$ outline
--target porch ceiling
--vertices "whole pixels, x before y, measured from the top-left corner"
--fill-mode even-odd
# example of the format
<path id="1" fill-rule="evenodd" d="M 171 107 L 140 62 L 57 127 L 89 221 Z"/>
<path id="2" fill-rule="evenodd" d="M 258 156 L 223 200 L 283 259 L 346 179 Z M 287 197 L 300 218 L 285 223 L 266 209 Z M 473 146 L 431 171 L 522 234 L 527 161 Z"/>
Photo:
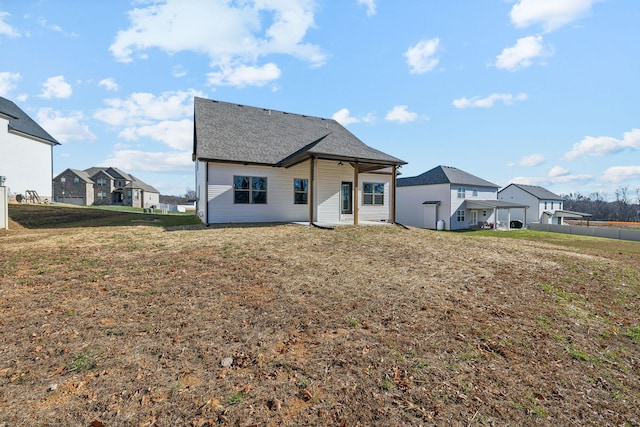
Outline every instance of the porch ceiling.
<path id="1" fill-rule="evenodd" d="M 529 206 L 516 203 L 503 201 L 499 200 L 473 200 L 475 201 L 465 200 L 465 208 L 470 209 L 490 209 L 501 208 L 505 209 L 512 208 L 521 208 L 525 209 L 529 207 Z"/>

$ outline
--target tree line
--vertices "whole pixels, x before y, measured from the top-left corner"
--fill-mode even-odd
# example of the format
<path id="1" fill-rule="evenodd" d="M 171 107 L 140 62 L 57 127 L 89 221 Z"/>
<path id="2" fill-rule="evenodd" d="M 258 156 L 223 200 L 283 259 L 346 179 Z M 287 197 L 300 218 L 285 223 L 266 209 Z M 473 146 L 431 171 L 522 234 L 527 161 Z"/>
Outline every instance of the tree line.
<path id="1" fill-rule="evenodd" d="M 609 200 L 605 193 L 592 193 L 587 196 L 577 193 L 571 193 L 567 195 L 560 195 L 565 199 L 564 204 L 564 210 L 572 211 L 592 214 L 592 220 L 611 221 L 640 221 L 640 187 L 634 191 L 625 186 L 615 190 L 615 199 Z"/>

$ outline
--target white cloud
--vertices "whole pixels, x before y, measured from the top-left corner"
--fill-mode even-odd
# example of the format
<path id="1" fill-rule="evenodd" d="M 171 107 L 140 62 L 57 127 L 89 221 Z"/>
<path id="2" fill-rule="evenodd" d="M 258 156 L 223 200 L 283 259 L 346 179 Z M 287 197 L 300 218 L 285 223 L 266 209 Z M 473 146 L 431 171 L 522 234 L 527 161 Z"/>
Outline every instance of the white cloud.
<path id="1" fill-rule="evenodd" d="M 136 150 L 119 150 L 114 152 L 103 162 L 99 165 L 104 166 L 118 165 L 118 167 L 124 170 L 135 170 L 149 172 L 160 172 L 167 173 L 191 171 L 193 167 L 193 163 L 191 157 L 191 151 L 171 152 L 147 152 Z"/>
<path id="2" fill-rule="evenodd" d="M 157 48 L 171 54 L 183 51 L 189 51 L 209 55 L 211 68 L 230 67 L 233 71 L 242 66 L 255 67 L 256 61 L 261 57 L 272 54 L 281 54 L 294 56 L 317 66 L 325 64 L 325 55 L 318 46 L 304 42 L 307 31 L 314 27 L 315 2 L 311 0 L 289 1 L 263 0 L 230 2 L 226 0 L 196 1 L 166 0 L 135 9 L 129 12 L 130 28 L 118 32 L 110 48 L 111 52 L 118 61 L 131 62 L 133 54 L 146 55 L 151 48 Z M 243 84 L 260 80 L 237 78 Z M 272 72 L 278 67 L 270 66 L 266 71 Z M 227 85 L 237 80 L 227 79 Z"/>
<path id="3" fill-rule="evenodd" d="M 46 19 L 40 17 L 37 21 L 42 27 L 51 30 L 55 32 L 63 32 L 62 28 L 60 26 L 53 24 L 49 24 Z"/>
<path id="4" fill-rule="evenodd" d="M 115 79 L 111 78 L 106 78 L 101 80 L 97 85 L 101 86 L 110 91 L 117 91 L 119 88 L 118 84 L 116 83 Z"/>
<path id="5" fill-rule="evenodd" d="M 97 140 L 96 136 L 92 133 L 87 125 L 82 123 L 84 117 L 81 112 L 74 112 L 67 116 L 63 116 L 61 113 L 50 108 L 42 108 L 37 113 L 38 123 L 49 133 L 60 142 L 78 141 L 85 142 L 89 142 Z"/>
<path id="6" fill-rule="evenodd" d="M 172 67 L 172 75 L 177 78 L 180 78 L 185 76 L 188 74 L 183 65 L 177 65 Z"/>
<path id="7" fill-rule="evenodd" d="M 617 153 L 627 149 L 636 150 L 640 150 L 640 129 L 636 128 L 624 133 L 622 140 L 607 136 L 596 137 L 588 136 L 581 141 L 573 145 L 572 150 L 566 153 L 564 157 L 570 160 L 587 156 L 603 156 L 607 154 Z"/>
<path id="8" fill-rule="evenodd" d="M 121 132 L 119 136 L 127 140 L 138 140 L 139 137 L 146 137 L 162 142 L 172 148 L 179 150 L 188 150 L 192 148 L 193 140 L 193 121 L 189 119 L 184 119 L 179 121 L 162 121 L 155 124 L 136 127 L 128 127 Z"/>
<path id="9" fill-rule="evenodd" d="M 569 170 L 566 169 L 559 166 L 554 166 L 549 172 L 549 176 L 552 177 L 561 177 L 569 175 Z"/>
<path id="10" fill-rule="evenodd" d="M 519 0 L 512 8 L 510 14 L 511 20 L 514 25 L 519 28 L 525 28 L 535 24 L 541 24 L 546 32 L 551 32 L 584 16 L 589 12 L 595 0 Z"/>
<path id="11" fill-rule="evenodd" d="M 47 79 L 47 81 L 43 84 L 43 88 L 42 92 L 39 96 L 43 98 L 49 99 L 54 98 L 61 98 L 65 99 L 70 97 L 72 93 L 72 89 L 71 85 L 65 82 L 63 76 L 55 76 Z"/>
<path id="12" fill-rule="evenodd" d="M 281 74 L 280 69 L 274 63 L 268 63 L 261 67 L 242 65 L 234 68 L 226 66 L 221 67 L 220 71 L 208 73 L 208 84 L 215 86 L 234 86 L 238 87 L 253 86 L 263 86 L 279 78 Z"/>
<path id="13" fill-rule="evenodd" d="M 529 185 L 536 185 L 544 187 L 551 186 L 555 184 L 580 183 L 586 183 L 593 180 L 593 175 L 581 174 L 573 175 L 567 172 L 567 173 L 559 175 L 552 175 L 555 169 L 552 169 L 547 176 L 527 177 L 521 176 L 512 178 L 509 182 L 518 184 Z"/>
<path id="14" fill-rule="evenodd" d="M 142 138 L 146 138 L 163 143 L 176 150 L 188 150 L 192 147 L 193 123 L 191 118 L 193 114 L 193 96 L 204 96 L 200 92 L 193 90 L 186 91 L 179 91 L 165 92 L 158 96 L 148 93 L 133 93 L 128 98 L 122 99 L 117 98 L 104 100 L 108 107 L 97 111 L 94 115 L 94 118 L 115 127 L 122 127 L 119 137 L 129 141 L 137 141 Z M 129 150 L 120 150 L 125 153 Z"/>
<path id="15" fill-rule="evenodd" d="M 439 48 L 439 38 L 435 38 L 428 40 L 423 40 L 407 50 L 404 54 L 406 58 L 412 74 L 422 74 L 433 70 L 439 64 L 439 59 L 436 55 Z"/>
<path id="16" fill-rule="evenodd" d="M 15 38 L 20 37 L 20 34 L 8 24 L 5 22 L 5 18 L 11 16 L 8 12 L 0 11 L 0 35 L 3 35 L 11 38 Z"/>
<path id="17" fill-rule="evenodd" d="M 372 16 L 376 14 L 376 1 L 374 0 L 357 0 L 357 3 L 360 5 L 366 6 L 367 10 L 367 16 Z"/>
<path id="18" fill-rule="evenodd" d="M 20 81 L 21 77 L 20 73 L 4 72 L 0 72 L 0 96 L 6 97 L 10 91 L 15 88 L 15 82 Z"/>
<path id="19" fill-rule="evenodd" d="M 616 166 L 606 169 L 601 180 L 612 183 L 616 183 L 628 180 L 636 180 L 640 178 L 640 166 Z"/>
<path id="20" fill-rule="evenodd" d="M 126 99 L 115 98 L 104 100 L 108 107 L 98 110 L 93 117 L 112 126 L 127 126 L 150 125 L 157 121 L 174 120 L 192 116 L 193 112 L 193 96 L 204 96 L 201 92 L 193 90 L 186 91 L 176 91 L 164 92 L 160 95 L 156 96 L 150 93 L 138 92 L 132 94 Z"/>
<path id="21" fill-rule="evenodd" d="M 459 109 L 472 108 L 488 108 L 493 107 L 493 104 L 497 101 L 502 101 L 504 105 L 511 105 L 517 101 L 523 101 L 527 99 L 527 95 L 524 92 L 517 95 L 495 93 L 483 98 L 476 97 L 469 99 L 465 97 L 453 101 L 453 105 Z"/>
<path id="22" fill-rule="evenodd" d="M 540 165 L 544 163 L 546 159 L 544 155 L 539 153 L 535 153 L 523 157 L 515 163 L 510 163 L 509 166 L 518 166 L 531 167 Z"/>
<path id="23" fill-rule="evenodd" d="M 332 118 L 342 125 L 346 126 L 353 123 L 358 123 L 361 121 L 359 118 L 351 116 L 349 109 L 343 108 L 338 111 L 332 115 Z"/>
<path id="24" fill-rule="evenodd" d="M 384 120 L 391 121 L 395 121 L 401 123 L 406 123 L 411 122 L 417 119 L 418 115 L 417 113 L 408 111 L 408 106 L 404 105 L 397 105 L 391 110 L 387 114 Z"/>
<path id="25" fill-rule="evenodd" d="M 549 55 L 545 51 L 542 44 L 543 40 L 543 36 L 530 36 L 518 39 L 515 46 L 509 48 L 505 48 L 500 55 L 498 55 L 495 64 L 496 68 L 512 71 L 523 68 L 529 67 L 534 59 L 539 57 Z"/>

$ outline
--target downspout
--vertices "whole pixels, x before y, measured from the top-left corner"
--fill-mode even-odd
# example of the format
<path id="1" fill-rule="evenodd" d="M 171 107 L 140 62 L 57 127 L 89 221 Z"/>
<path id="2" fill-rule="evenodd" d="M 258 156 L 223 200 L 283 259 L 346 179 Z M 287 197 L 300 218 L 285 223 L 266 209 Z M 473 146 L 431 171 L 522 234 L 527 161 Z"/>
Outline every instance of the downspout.
<path id="1" fill-rule="evenodd" d="M 356 161 L 354 165 L 354 178 L 353 201 L 353 209 L 354 225 L 358 225 L 358 205 L 359 207 L 358 198 L 358 181 L 359 163 Z"/>
<path id="2" fill-rule="evenodd" d="M 309 223 L 313 225 L 314 219 L 314 191 L 315 169 L 315 158 L 312 156 L 310 159 L 309 182 L 309 192 L 308 196 L 309 212 Z"/>
<path id="3" fill-rule="evenodd" d="M 205 223 L 208 227 L 209 225 L 209 203 L 208 190 L 209 184 L 208 186 L 209 180 L 209 163 L 207 160 L 205 163 L 205 186 L 204 190 L 205 198 Z"/>
<path id="4" fill-rule="evenodd" d="M 54 197 L 55 193 L 54 192 L 53 173 L 54 164 L 53 163 L 53 149 L 54 145 L 52 143 L 51 148 L 51 157 L 50 155 L 51 161 L 51 175 L 50 179 L 51 185 L 51 202 L 54 202 Z"/>
<path id="5" fill-rule="evenodd" d="M 391 223 L 395 223 L 396 210 L 396 167 L 395 164 L 392 168 L 391 192 L 391 204 L 390 221 Z"/>

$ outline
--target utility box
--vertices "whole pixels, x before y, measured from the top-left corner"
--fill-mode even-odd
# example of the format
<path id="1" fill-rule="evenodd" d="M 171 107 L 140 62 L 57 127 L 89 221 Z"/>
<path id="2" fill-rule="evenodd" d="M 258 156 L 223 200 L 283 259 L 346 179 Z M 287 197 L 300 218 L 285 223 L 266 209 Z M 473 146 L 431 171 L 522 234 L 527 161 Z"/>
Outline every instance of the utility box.
<path id="1" fill-rule="evenodd" d="M 8 229 L 8 188 L 0 185 L 0 229 Z"/>

